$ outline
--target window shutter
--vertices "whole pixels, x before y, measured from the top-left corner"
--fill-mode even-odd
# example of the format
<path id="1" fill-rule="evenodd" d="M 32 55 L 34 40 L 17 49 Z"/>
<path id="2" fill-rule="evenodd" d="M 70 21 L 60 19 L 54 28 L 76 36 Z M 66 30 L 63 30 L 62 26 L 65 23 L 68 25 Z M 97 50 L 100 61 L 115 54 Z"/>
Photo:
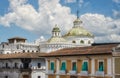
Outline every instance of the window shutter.
<path id="1" fill-rule="evenodd" d="M 84 62 L 82 66 L 82 71 L 88 71 L 88 62 Z"/>
<path id="2" fill-rule="evenodd" d="M 51 70 L 54 70 L 54 62 L 51 62 Z"/>
<path id="3" fill-rule="evenodd" d="M 67 63 L 63 62 L 62 61 L 61 70 L 66 70 L 66 64 Z"/>

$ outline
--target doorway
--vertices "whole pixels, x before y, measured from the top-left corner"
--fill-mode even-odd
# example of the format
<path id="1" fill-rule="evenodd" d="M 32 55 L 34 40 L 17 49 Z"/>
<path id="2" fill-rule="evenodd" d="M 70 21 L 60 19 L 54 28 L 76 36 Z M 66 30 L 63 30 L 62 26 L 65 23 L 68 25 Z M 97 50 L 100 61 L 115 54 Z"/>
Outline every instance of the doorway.
<path id="1" fill-rule="evenodd" d="M 70 76 L 70 78 L 79 78 L 76 76 Z"/>
<path id="2" fill-rule="evenodd" d="M 23 78 L 30 78 L 29 75 L 23 75 Z"/>

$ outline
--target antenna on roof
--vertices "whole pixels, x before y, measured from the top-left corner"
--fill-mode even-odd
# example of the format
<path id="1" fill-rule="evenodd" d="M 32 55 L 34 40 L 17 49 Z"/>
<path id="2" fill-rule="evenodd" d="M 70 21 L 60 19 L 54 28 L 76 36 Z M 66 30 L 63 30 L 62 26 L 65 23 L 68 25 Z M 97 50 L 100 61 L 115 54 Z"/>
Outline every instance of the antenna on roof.
<path id="1" fill-rule="evenodd" d="M 77 2 L 77 18 L 79 18 L 79 9 L 78 11 L 79 5 L 79 0 L 75 1 Z"/>
<path id="2" fill-rule="evenodd" d="M 77 18 L 79 18 L 79 11 L 77 9 Z"/>

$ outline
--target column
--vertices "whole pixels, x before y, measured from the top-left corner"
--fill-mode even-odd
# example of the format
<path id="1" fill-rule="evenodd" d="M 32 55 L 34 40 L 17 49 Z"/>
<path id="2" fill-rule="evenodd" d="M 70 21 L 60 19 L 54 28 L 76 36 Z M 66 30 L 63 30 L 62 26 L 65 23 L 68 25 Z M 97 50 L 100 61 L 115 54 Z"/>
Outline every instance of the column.
<path id="1" fill-rule="evenodd" d="M 47 71 L 48 73 L 48 68 L 49 64 L 48 66 L 48 61 L 49 60 L 45 59 L 46 65 L 45 78 L 48 78 L 48 75 L 46 75 Z"/>
<path id="2" fill-rule="evenodd" d="M 112 65 L 113 63 L 112 68 L 113 72 L 112 72 L 113 74 L 113 78 L 115 78 L 115 58 L 113 56 L 112 59 L 113 62 Z"/>
<path id="3" fill-rule="evenodd" d="M 110 62 L 112 62 L 111 58 L 108 58 L 107 63 L 107 73 L 108 75 L 112 75 L 112 63 Z"/>
<path id="4" fill-rule="evenodd" d="M 59 73 L 59 64 L 60 66 L 59 61 L 60 59 L 58 57 L 56 64 L 56 73 Z M 59 75 L 56 75 L 56 78 L 59 78 Z"/>
<path id="5" fill-rule="evenodd" d="M 91 62 L 91 74 L 94 75 L 95 73 L 95 59 L 92 59 Z"/>

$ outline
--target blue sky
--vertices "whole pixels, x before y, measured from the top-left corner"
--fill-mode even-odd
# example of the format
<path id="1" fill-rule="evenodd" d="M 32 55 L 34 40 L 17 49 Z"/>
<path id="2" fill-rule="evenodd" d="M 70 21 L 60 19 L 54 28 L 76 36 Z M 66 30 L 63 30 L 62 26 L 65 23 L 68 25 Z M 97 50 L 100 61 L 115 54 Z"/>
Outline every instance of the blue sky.
<path id="1" fill-rule="evenodd" d="M 72 29 L 73 24 L 72 24 L 76 17 L 76 11 L 78 8 L 80 19 L 84 22 L 83 24 L 84 26 L 83 27 L 87 29 L 91 32 L 96 36 L 96 42 L 120 42 L 120 18 L 119 20 L 120 14 L 120 0 L 78 0 L 79 3 L 76 2 L 76 0 L 1 0 L 0 5 L 0 42 L 7 41 L 7 39 L 11 37 L 18 36 L 27 38 L 29 42 L 33 41 L 37 39 L 41 36 L 43 36 L 47 39 L 51 37 L 51 31 L 55 24 L 58 24 L 61 29 L 62 32 L 60 33 L 65 34 L 71 27 Z"/>

